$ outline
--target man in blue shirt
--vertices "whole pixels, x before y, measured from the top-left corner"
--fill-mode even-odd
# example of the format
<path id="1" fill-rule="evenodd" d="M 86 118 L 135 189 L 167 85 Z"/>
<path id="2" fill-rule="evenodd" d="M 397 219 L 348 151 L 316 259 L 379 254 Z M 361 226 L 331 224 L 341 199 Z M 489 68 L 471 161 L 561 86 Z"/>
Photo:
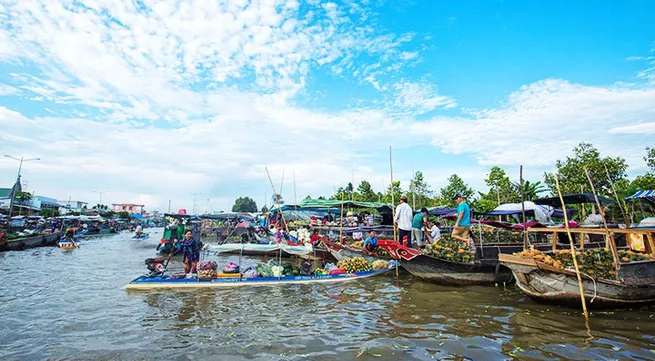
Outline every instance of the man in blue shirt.
<path id="1" fill-rule="evenodd" d="M 454 198 L 458 204 L 456 218 L 456 222 L 451 236 L 455 239 L 462 241 L 467 245 L 469 245 L 469 241 L 470 215 L 471 212 L 470 207 L 464 200 L 461 194 L 456 194 Z"/>
<path id="2" fill-rule="evenodd" d="M 424 232 L 423 228 L 427 225 L 427 216 L 428 212 L 425 207 L 420 210 L 420 212 L 414 215 L 412 223 L 412 242 L 421 248 L 425 246 L 424 237 Z"/>
<path id="3" fill-rule="evenodd" d="M 369 235 L 364 242 L 364 249 L 369 253 L 375 253 L 377 250 L 379 246 L 378 245 L 378 240 L 376 236 L 374 231 L 370 231 Z"/>

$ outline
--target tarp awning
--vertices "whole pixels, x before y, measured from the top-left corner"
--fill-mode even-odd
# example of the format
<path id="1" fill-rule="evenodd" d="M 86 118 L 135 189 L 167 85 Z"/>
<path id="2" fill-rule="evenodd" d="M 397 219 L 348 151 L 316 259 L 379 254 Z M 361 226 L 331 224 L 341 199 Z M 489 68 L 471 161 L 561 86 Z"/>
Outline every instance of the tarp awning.
<path id="1" fill-rule="evenodd" d="M 651 201 L 655 201 L 655 190 L 640 190 L 631 196 L 625 198 L 626 202 L 634 199 L 646 199 Z"/>
<path id="2" fill-rule="evenodd" d="M 579 193 L 575 194 L 567 194 L 562 196 L 563 200 L 566 205 L 571 204 L 592 203 L 596 203 L 595 198 L 593 193 Z M 536 204 L 543 205 L 548 205 L 557 208 L 561 208 L 562 204 L 559 197 L 552 197 L 548 198 L 537 199 L 533 202 Z M 598 197 L 599 201 L 603 204 L 610 204 L 615 202 L 608 198 L 599 195 Z"/>
<path id="3" fill-rule="evenodd" d="M 313 251 L 312 245 L 302 246 L 294 246 L 283 244 L 253 244 L 231 243 L 224 243 L 226 244 L 215 245 L 209 244 L 205 246 L 205 249 L 214 252 L 220 252 L 247 251 L 258 251 L 264 253 L 280 251 L 290 254 L 299 255 L 311 254 Z"/>
<path id="4" fill-rule="evenodd" d="M 391 204 L 375 202 L 368 202 L 350 201 L 346 200 L 342 201 L 338 200 L 306 199 L 295 205 L 282 205 L 281 207 L 282 211 L 295 210 L 296 208 L 301 209 L 308 210 L 312 209 L 341 208 L 343 203 L 343 208 L 366 208 L 375 209 L 382 213 L 383 212 L 391 212 Z M 272 207 L 271 212 L 277 211 L 277 207 Z"/>
<path id="5" fill-rule="evenodd" d="M 442 216 L 456 213 L 456 208 L 440 207 L 436 207 L 438 208 L 433 208 L 428 210 L 428 214 L 431 215 Z"/>

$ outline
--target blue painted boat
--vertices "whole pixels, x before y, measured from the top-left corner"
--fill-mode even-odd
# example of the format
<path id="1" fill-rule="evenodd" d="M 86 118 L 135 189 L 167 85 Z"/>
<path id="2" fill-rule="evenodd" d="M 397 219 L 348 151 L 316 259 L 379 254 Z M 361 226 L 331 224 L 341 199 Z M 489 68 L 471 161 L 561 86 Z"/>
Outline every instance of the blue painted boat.
<path id="1" fill-rule="evenodd" d="M 138 236 L 136 235 L 133 236 L 132 239 L 137 239 L 141 240 L 148 239 L 149 237 L 149 233 L 142 233 L 142 234 Z"/>
<path id="2" fill-rule="evenodd" d="M 174 278 L 170 276 L 157 276 L 153 277 L 141 276 L 130 282 L 124 289 L 129 290 L 173 289 L 217 288 L 247 286 L 270 286 L 290 284 L 329 283 L 352 281 L 377 276 L 391 271 L 396 266 L 392 261 L 389 268 L 362 272 L 327 275 L 299 276 L 265 277 L 243 277 L 238 274 L 232 275 L 221 275 L 221 277 L 212 279 L 186 278 Z"/>

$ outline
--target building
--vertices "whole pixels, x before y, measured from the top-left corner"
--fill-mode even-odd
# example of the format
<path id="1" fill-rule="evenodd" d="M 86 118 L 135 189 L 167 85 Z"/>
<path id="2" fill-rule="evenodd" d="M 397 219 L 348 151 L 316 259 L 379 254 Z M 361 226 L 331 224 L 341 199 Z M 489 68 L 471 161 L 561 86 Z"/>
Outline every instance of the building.
<path id="1" fill-rule="evenodd" d="M 89 202 L 77 201 L 58 201 L 59 212 L 62 214 L 65 214 L 73 212 L 77 212 L 81 213 L 85 211 L 87 209 L 88 203 Z"/>
<path id="2" fill-rule="evenodd" d="M 134 204 L 112 204 L 112 210 L 117 213 L 120 212 L 127 212 L 131 214 L 140 214 L 144 213 L 144 205 Z"/>
<path id="3" fill-rule="evenodd" d="M 40 208 L 41 210 L 48 209 L 54 210 L 58 210 L 59 206 L 59 204 L 57 200 L 53 198 L 42 196 L 35 196 L 33 199 L 33 205 Z"/>

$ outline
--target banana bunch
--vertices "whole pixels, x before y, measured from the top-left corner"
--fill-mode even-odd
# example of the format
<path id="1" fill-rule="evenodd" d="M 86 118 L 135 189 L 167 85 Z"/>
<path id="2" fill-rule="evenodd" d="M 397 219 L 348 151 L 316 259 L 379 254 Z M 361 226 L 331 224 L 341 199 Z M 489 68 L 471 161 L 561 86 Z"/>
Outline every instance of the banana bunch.
<path id="1" fill-rule="evenodd" d="M 363 248 L 364 242 L 363 240 L 355 242 L 354 242 L 350 244 L 350 247 L 357 248 Z"/>
<path id="2" fill-rule="evenodd" d="M 365 259 L 360 257 L 354 258 L 346 258 L 342 260 L 337 263 L 337 267 L 344 270 L 349 273 L 371 271 L 371 265 L 369 265 Z"/>

